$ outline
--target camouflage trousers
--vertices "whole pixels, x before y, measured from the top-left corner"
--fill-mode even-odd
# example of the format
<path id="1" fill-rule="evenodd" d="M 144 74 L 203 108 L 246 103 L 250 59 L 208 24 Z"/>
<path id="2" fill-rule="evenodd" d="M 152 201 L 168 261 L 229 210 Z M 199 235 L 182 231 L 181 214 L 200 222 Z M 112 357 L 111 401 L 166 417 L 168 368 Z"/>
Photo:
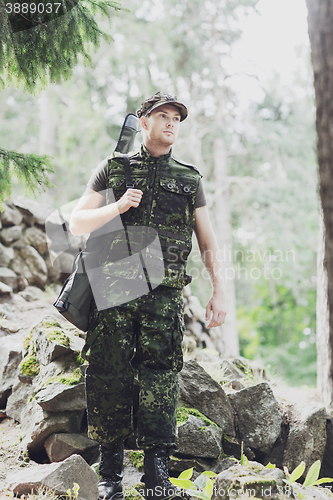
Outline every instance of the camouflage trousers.
<path id="1" fill-rule="evenodd" d="M 135 373 L 137 373 L 140 385 L 139 408 L 137 418 L 137 444 L 140 449 L 146 450 L 165 447 L 175 449 L 176 414 L 179 393 L 178 374 L 182 367 L 182 340 L 184 331 L 183 302 L 182 290 L 161 285 L 149 293 L 121 305 L 101 311 L 93 310 L 92 328 L 87 334 L 87 345 L 90 338 L 95 337 L 85 355 L 89 363 L 86 374 L 86 387 L 88 418 L 88 434 L 90 438 L 105 443 L 121 443 L 133 432 L 133 385 Z M 117 283 L 113 283 L 113 287 L 117 288 Z"/>

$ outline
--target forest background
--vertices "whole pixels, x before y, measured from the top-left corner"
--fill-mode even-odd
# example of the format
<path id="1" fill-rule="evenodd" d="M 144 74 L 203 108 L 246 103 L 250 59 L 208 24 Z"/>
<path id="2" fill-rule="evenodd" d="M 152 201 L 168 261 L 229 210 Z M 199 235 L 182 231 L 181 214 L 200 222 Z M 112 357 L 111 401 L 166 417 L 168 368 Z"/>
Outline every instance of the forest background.
<path id="1" fill-rule="evenodd" d="M 248 19 L 253 17 L 264 1 L 246 0 L 124 0 L 121 5 L 127 9 L 114 16 L 111 28 L 101 18 L 100 25 L 114 37 L 113 43 L 102 42 L 100 48 L 92 54 L 92 67 L 85 66 L 82 61 L 74 68 L 73 77 L 65 83 L 52 84 L 35 97 L 12 86 L 0 91 L 0 147 L 25 153 L 50 154 L 55 172 L 49 177 L 55 187 L 37 196 L 38 201 L 50 203 L 57 208 L 80 197 L 93 170 L 101 160 L 112 153 L 125 115 L 138 109 L 143 98 L 159 90 L 174 94 L 188 105 L 190 116 L 184 123 L 174 151 L 175 156 L 195 164 L 203 174 L 208 203 L 220 246 L 229 293 L 235 297 L 240 353 L 250 359 L 260 358 L 274 372 L 293 385 L 316 385 L 316 263 L 319 219 L 318 170 L 315 152 L 315 109 L 309 46 L 307 42 L 291 47 L 295 65 L 286 78 L 274 60 L 274 49 L 268 45 L 266 51 L 273 54 L 270 69 L 261 71 L 254 52 L 246 64 L 240 54 Z M 195 277 L 190 288 L 205 306 L 210 294 L 210 285 L 195 245 L 187 271 Z M 280 2 L 287 22 L 280 28 L 281 46 L 285 31 L 293 27 L 288 21 L 287 2 Z M 14 180 L 13 194 L 22 193 L 22 186 Z M 262 39 L 258 43 L 263 46 L 268 40 Z"/>

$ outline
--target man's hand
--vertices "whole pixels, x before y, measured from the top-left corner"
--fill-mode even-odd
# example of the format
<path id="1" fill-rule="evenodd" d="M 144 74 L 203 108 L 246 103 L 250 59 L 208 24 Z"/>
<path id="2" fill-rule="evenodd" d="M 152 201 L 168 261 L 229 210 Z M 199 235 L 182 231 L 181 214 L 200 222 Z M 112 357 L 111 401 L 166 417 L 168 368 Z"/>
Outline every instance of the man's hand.
<path id="1" fill-rule="evenodd" d="M 116 203 L 120 214 L 121 214 L 127 211 L 132 207 L 136 208 L 138 207 L 142 197 L 143 193 L 142 190 L 129 188 L 124 194 Z"/>
<path id="2" fill-rule="evenodd" d="M 225 301 L 224 292 L 214 293 L 208 302 L 206 309 L 205 321 L 211 320 L 207 327 L 208 328 L 220 326 L 224 323 L 226 314 Z"/>

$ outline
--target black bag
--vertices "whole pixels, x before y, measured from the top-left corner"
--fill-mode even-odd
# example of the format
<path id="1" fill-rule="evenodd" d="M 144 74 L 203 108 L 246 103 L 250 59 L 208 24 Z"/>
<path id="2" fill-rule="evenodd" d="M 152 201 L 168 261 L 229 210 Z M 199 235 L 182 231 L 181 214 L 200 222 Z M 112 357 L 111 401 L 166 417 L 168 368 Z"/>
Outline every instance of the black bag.
<path id="1" fill-rule="evenodd" d="M 93 262 L 97 263 L 105 248 L 105 234 L 109 235 L 101 228 L 91 234 L 86 243 L 86 248 L 79 253 L 76 257 L 73 264 L 72 272 L 65 282 L 56 301 L 53 304 L 59 312 L 71 323 L 83 331 L 87 331 L 89 327 L 89 319 L 93 296 L 84 262 L 89 262 L 90 269 L 94 269 Z M 125 153 L 129 152 L 129 141 L 132 148 L 137 129 L 133 129 L 135 125 L 134 116 L 138 124 L 138 118 L 131 114 L 126 116 L 117 145 L 116 150 L 120 152 L 120 144 L 124 154 Z M 131 177 L 129 158 L 126 153 L 124 156 L 124 163 L 126 182 L 126 188 L 134 187 Z M 110 238 L 107 236 L 106 241 L 110 244 Z M 123 134 L 126 134 L 126 140 L 123 140 Z"/>
<path id="2" fill-rule="evenodd" d="M 60 313 L 70 322 L 83 331 L 87 331 L 89 324 L 89 317 L 93 296 L 88 277 L 84 269 L 82 250 L 74 260 L 72 272 L 69 277 L 65 281 L 58 297 L 53 304 Z"/>

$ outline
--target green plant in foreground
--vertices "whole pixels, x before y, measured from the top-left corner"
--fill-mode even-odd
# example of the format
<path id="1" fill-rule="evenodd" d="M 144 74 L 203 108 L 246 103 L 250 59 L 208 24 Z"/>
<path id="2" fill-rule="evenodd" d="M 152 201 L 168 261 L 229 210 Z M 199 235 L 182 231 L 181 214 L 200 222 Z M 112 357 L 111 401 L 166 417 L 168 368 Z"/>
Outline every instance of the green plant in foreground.
<path id="1" fill-rule="evenodd" d="M 321 462 L 322 461 L 318 460 L 312 464 L 307 474 L 303 484 L 304 487 L 311 487 L 316 485 L 320 485 L 320 484 L 333 482 L 333 478 L 322 478 L 318 479 L 319 474 L 321 466 Z M 288 479 L 285 481 L 289 484 L 296 482 L 303 474 L 305 470 L 305 462 L 303 461 L 289 474 L 288 468 L 284 467 L 284 471 Z"/>
<path id="2" fill-rule="evenodd" d="M 217 474 L 211 471 L 206 471 L 199 475 L 193 483 L 191 479 L 193 472 L 193 467 L 184 471 L 180 474 L 178 478 L 170 478 L 170 481 L 176 486 L 186 491 L 190 496 L 204 500 L 210 500 L 213 492 L 213 485 Z"/>
<path id="3" fill-rule="evenodd" d="M 66 493 L 67 493 L 68 497 L 71 499 L 77 500 L 78 496 L 78 494 L 80 487 L 77 483 L 76 484 L 74 481 L 72 490 L 70 489 L 68 489 Z M 73 494 L 72 492 L 73 489 Z"/>

